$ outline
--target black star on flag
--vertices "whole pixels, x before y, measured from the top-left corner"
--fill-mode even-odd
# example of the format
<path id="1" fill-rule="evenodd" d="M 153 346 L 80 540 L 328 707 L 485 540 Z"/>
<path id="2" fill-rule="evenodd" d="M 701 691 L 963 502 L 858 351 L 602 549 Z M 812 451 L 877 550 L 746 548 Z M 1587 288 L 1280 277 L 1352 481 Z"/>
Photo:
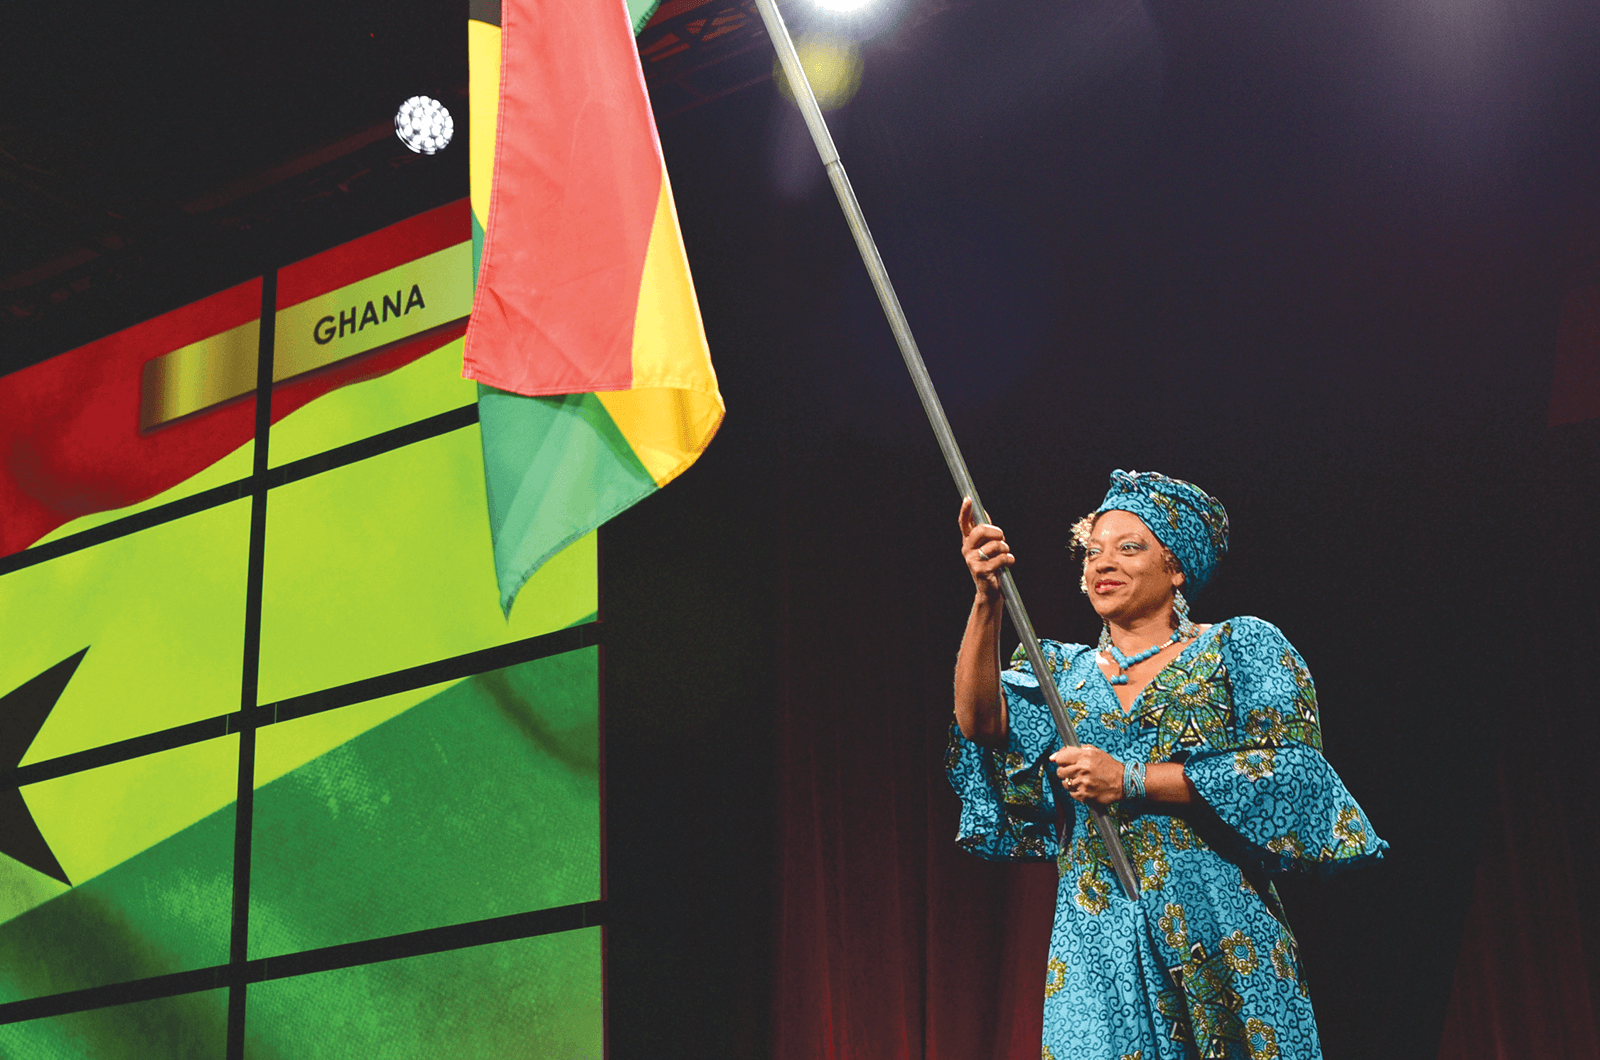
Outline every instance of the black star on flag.
<path id="1" fill-rule="evenodd" d="M 85 648 L 46 670 L 0 698 L 0 773 L 16 769 L 89 649 Z M 67 885 L 71 883 L 35 823 L 19 788 L 9 787 L 0 791 L 0 852 Z"/>

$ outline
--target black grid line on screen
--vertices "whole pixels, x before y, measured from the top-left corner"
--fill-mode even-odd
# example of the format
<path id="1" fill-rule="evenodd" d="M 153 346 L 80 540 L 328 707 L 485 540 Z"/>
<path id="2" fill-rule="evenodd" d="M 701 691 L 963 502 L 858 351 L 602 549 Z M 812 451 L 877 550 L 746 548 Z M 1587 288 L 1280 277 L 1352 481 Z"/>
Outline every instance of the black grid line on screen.
<path id="1" fill-rule="evenodd" d="M 472 921 L 302 951 L 286 955 L 243 961 L 0 1004 L 0 1025 L 227 987 L 233 987 L 448 951 L 606 925 L 607 904 L 601 900 Z"/>
<path id="2" fill-rule="evenodd" d="M 267 523 L 267 484 L 265 476 L 269 463 L 277 278 L 275 271 L 263 277 L 256 384 L 255 427 L 246 586 L 244 641 L 241 678 L 237 780 L 235 804 L 235 834 L 229 955 L 230 968 L 248 960 L 249 897 L 254 793 L 254 766 L 257 728 L 252 707 L 256 701 L 260 656 L 260 640 Z M 245 983 L 229 983 L 226 1056 L 242 1060 L 244 1049 Z"/>
<path id="3" fill-rule="evenodd" d="M 191 515 L 252 495 L 257 481 L 252 475 L 52 541 L 0 558 L 0 576 Z M 476 404 L 454 409 L 262 472 L 269 489 L 299 481 L 471 426 L 479 420 Z"/>
<path id="4" fill-rule="evenodd" d="M 15 768 L 0 772 L 0 791 L 18 788 L 239 732 L 245 723 L 259 729 L 384 697 L 604 644 L 604 623 L 590 622 L 545 634 L 263 704 Z"/>

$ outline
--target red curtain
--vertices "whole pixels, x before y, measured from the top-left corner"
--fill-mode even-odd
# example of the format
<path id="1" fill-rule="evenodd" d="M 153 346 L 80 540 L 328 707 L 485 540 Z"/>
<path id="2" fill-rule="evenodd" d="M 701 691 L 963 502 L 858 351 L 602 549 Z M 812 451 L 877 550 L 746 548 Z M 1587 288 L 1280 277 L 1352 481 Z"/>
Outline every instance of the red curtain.
<path id="1" fill-rule="evenodd" d="M 1055 884 L 1054 864 L 994 865 L 969 856 L 954 845 L 959 802 L 940 774 L 950 697 L 950 671 L 969 585 L 958 563 L 944 580 L 933 556 L 915 577 L 921 544 L 894 537 L 889 527 L 863 527 L 846 518 L 843 549 L 788 551 L 780 589 L 777 760 L 778 872 L 772 1054 L 778 1060 L 869 1058 L 888 1060 L 1037 1060 L 1040 1047 L 1042 994 Z"/>
<path id="2" fill-rule="evenodd" d="M 1498 766 L 1484 792 L 1463 792 L 1465 803 L 1483 800 L 1486 810 L 1473 899 L 1465 923 L 1438 1060 L 1519 1060 L 1523 1058 L 1600 1059 L 1596 998 L 1600 996 L 1600 910 L 1596 906 L 1600 866 L 1600 796 L 1594 780 L 1600 737 L 1600 696 L 1596 695 L 1600 653 L 1600 559 L 1594 515 L 1600 504 L 1600 424 L 1552 431 L 1542 485 L 1508 524 L 1508 549 L 1518 557 L 1518 533 L 1530 533 L 1552 550 L 1536 561 L 1527 553 L 1514 565 L 1530 588 L 1525 605 L 1526 642 L 1508 647 L 1518 676 L 1503 729 L 1495 735 Z"/>

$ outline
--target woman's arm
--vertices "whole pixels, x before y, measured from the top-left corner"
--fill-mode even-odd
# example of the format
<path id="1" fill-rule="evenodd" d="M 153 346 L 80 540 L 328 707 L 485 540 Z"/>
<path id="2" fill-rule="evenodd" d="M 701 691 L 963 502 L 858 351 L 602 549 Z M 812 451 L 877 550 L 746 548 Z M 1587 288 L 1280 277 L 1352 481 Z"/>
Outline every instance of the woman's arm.
<path id="1" fill-rule="evenodd" d="M 1003 602 L 980 594 L 974 600 L 958 656 L 954 681 L 955 716 L 962 735 L 981 746 L 1002 747 L 1007 743 L 1008 734 L 1006 706 L 1000 689 L 999 638 Z"/>
<path id="2" fill-rule="evenodd" d="M 998 572 L 1015 561 L 998 526 L 975 523 L 970 499 L 963 501 L 959 519 L 962 535 L 962 553 L 977 590 L 960 648 L 954 678 L 954 710 L 959 729 L 964 737 L 982 746 L 997 747 L 1007 744 L 1008 732 L 1006 708 L 1000 685 L 999 635 L 1004 606 L 1000 594 Z"/>

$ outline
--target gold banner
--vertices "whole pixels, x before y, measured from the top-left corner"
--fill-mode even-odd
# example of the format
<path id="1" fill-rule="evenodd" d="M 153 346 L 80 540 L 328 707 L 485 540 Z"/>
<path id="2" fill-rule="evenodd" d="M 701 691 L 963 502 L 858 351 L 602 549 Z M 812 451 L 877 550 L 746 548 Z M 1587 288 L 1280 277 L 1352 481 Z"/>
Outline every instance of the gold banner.
<path id="1" fill-rule="evenodd" d="M 143 366 L 141 386 L 140 429 L 145 430 L 251 392 L 256 386 L 260 325 L 257 319 L 153 359 Z"/>
<path id="2" fill-rule="evenodd" d="M 468 316 L 472 298 L 470 242 L 464 242 L 276 312 L 273 382 L 280 383 Z M 153 359 L 145 365 L 142 385 L 140 427 L 147 430 L 244 395 L 255 389 L 259 340 L 259 321 L 252 322 Z"/>

